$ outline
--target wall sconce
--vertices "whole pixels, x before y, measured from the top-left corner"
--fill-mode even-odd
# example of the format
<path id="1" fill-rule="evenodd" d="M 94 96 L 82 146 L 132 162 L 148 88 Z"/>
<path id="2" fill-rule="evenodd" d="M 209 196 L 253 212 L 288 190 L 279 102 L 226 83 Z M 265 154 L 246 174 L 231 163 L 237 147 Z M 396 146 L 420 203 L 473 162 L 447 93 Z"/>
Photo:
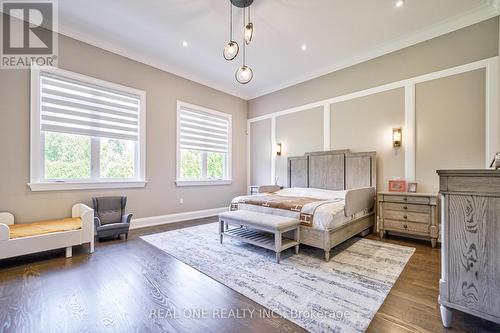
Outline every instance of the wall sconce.
<path id="1" fill-rule="evenodd" d="M 276 146 L 276 152 L 277 156 L 281 156 L 282 152 L 282 145 L 281 143 L 277 143 Z"/>
<path id="2" fill-rule="evenodd" d="M 393 131 L 392 140 L 393 138 L 393 146 L 394 148 L 398 148 L 401 147 L 402 143 L 402 129 L 400 128 L 394 128 Z"/>

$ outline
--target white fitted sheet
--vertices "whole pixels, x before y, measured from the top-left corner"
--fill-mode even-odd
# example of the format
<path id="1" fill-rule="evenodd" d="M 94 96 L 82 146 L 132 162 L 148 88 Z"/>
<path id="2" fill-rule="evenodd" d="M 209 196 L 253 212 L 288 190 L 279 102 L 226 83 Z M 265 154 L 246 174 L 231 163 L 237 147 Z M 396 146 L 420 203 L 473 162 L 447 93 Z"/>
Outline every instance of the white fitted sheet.
<path id="1" fill-rule="evenodd" d="M 313 221 L 312 227 L 324 230 L 337 228 L 353 220 L 352 216 L 346 217 L 344 213 L 346 191 L 334 191 L 311 188 L 286 188 L 273 193 L 281 196 L 306 197 L 329 200 L 338 199 L 342 200 L 320 205 L 315 211 Z M 264 213 L 277 215 L 299 219 L 301 213 L 292 211 L 241 203 L 237 206 L 241 209 Z M 245 197 L 241 196 L 233 199 L 231 203 L 235 203 Z M 356 213 L 354 218 L 358 218 L 366 214 L 363 212 Z M 257 194 L 264 197 L 267 194 Z"/>

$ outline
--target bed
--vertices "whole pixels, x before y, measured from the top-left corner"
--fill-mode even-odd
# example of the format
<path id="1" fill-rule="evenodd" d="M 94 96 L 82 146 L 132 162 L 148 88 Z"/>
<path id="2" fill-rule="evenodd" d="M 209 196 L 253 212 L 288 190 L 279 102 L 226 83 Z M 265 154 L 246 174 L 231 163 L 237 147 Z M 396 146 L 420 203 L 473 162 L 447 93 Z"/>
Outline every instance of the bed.
<path id="1" fill-rule="evenodd" d="M 376 178 L 376 152 L 351 153 L 348 149 L 308 153 L 302 156 L 288 158 L 288 187 L 271 193 L 261 193 L 251 196 L 244 196 L 233 198 L 231 205 L 231 210 L 249 210 L 269 214 L 293 217 L 301 221 L 300 234 L 300 243 L 322 249 L 325 253 L 325 259 L 329 260 L 330 250 L 334 247 L 348 239 L 360 233 L 367 234 L 373 227 L 375 222 Z"/>

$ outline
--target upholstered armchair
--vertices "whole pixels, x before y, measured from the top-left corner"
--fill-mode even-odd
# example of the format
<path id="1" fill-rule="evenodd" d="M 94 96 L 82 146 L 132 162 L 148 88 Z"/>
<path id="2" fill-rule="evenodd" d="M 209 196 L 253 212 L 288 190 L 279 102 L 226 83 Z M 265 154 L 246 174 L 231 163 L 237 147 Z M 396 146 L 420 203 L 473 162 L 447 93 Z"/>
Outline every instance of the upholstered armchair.
<path id="1" fill-rule="evenodd" d="M 128 238 L 128 235 L 132 214 L 126 214 L 125 211 L 127 197 L 93 197 L 94 216 L 94 220 L 95 228 L 98 238 L 119 236 L 125 233 L 125 238 Z"/>

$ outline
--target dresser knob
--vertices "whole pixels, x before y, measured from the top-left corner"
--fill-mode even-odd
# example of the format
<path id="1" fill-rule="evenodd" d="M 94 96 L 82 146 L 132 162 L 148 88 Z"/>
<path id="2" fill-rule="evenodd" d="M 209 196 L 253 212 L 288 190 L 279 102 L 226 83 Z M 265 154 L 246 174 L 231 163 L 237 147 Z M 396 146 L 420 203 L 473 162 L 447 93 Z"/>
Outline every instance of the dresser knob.
<path id="1" fill-rule="evenodd" d="M 406 219 L 408 218 L 407 215 L 404 215 L 403 218 Z"/>
<path id="2" fill-rule="evenodd" d="M 406 230 L 408 226 L 405 224 L 404 227 Z"/>
<path id="3" fill-rule="evenodd" d="M 405 201 L 407 201 L 409 199 L 406 197 L 402 199 Z"/>
<path id="4" fill-rule="evenodd" d="M 409 208 L 407 206 L 403 206 L 403 209 L 407 210 Z"/>

